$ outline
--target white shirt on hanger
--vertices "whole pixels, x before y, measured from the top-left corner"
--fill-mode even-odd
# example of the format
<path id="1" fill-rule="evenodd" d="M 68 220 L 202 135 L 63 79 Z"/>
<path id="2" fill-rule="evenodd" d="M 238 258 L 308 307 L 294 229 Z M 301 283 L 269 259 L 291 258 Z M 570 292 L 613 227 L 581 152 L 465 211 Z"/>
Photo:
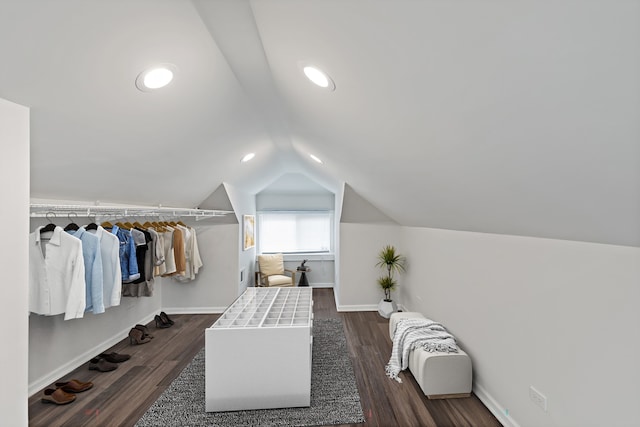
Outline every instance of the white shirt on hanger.
<path id="1" fill-rule="evenodd" d="M 38 227 L 29 237 L 30 272 L 29 277 L 29 308 L 31 312 L 44 315 L 52 315 L 65 314 L 64 320 L 82 318 L 85 310 L 86 285 L 84 276 L 85 272 L 81 240 L 64 232 L 62 227 L 56 226 L 48 243 L 41 235 L 40 231 L 42 227 Z"/>

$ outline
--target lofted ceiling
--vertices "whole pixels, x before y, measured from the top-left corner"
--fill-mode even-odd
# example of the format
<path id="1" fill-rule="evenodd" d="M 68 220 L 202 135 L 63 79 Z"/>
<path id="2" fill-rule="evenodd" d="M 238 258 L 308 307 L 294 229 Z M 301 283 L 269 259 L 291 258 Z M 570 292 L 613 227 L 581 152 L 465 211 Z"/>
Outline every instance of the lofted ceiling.
<path id="1" fill-rule="evenodd" d="M 537 1 L 483 0 L 115 0 L 2 0 L 0 7 L 0 97 L 31 107 L 31 197 L 195 207 L 225 181 L 253 195 L 288 176 L 303 175 L 331 191 L 340 193 L 343 183 L 394 221 L 406 225 L 640 246 L 640 0 Z M 150 65 L 165 62 L 177 65 L 176 79 L 165 89 L 143 94 L 133 85 L 137 74 Z M 337 84 L 333 93 L 314 86 L 301 74 L 300 63 L 311 62 L 326 70 Z M 241 165 L 240 160 L 248 151 L 257 153 L 253 160 Z M 317 165 L 308 155 L 317 155 L 325 163 Z"/>

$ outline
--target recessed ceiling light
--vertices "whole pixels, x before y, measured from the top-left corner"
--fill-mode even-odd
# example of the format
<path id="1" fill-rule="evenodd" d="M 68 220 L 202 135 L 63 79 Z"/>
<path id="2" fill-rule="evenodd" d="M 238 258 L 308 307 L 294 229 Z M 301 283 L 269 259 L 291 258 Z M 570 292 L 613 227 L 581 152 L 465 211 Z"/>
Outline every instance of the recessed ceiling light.
<path id="1" fill-rule="evenodd" d="M 174 64 L 160 64 L 148 68 L 139 74 L 136 79 L 136 86 L 139 90 L 147 92 L 164 87 L 171 82 L 177 69 Z"/>
<path id="2" fill-rule="evenodd" d="M 254 158 L 255 157 L 255 153 L 248 153 L 242 158 L 241 162 L 247 162 Z"/>
<path id="3" fill-rule="evenodd" d="M 321 87 L 332 91 L 335 90 L 335 84 L 331 78 L 324 72 L 318 68 L 310 65 L 303 66 L 303 71 L 307 78 L 315 84 Z"/>
<path id="4" fill-rule="evenodd" d="M 318 163 L 323 164 L 322 160 L 320 159 L 316 156 L 312 154 L 309 155 L 311 159 L 312 159 Z"/>

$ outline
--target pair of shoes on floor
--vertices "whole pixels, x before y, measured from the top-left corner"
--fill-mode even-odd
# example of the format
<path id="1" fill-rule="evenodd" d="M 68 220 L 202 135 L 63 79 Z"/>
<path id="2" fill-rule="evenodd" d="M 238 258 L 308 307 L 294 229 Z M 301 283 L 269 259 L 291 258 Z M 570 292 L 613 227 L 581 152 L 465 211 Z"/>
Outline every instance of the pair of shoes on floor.
<path id="1" fill-rule="evenodd" d="M 116 363 L 110 362 L 104 358 L 99 356 L 90 360 L 88 370 L 96 370 L 100 372 L 109 372 L 114 370 L 118 367 Z"/>
<path id="2" fill-rule="evenodd" d="M 143 329 L 142 329 L 137 326 L 142 326 L 145 330 L 147 328 L 142 325 L 138 325 L 131 329 L 128 335 L 129 336 L 130 344 L 134 345 L 138 345 L 147 343 L 151 341 L 151 337 L 149 334 L 145 333 Z"/>
<path id="3" fill-rule="evenodd" d="M 89 382 L 82 382 L 73 378 L 72 380 L 65 382 L 59 382 L 55 384 L 56 389 L 48 389 L 44 390 L 42 399 L 40 400 L 44 403 L 49 403 L 59 405 L 65 405 L 71 403 L 77 399 L 75 393 L 83 392 L 93 387 L 93 383 Z"/>
<path id="4" fill-rule="evenodd" d="M 150 333 L 149 334 L 149 330 L 147 326 L 139 324 L 137 324 L 133 327 L 136 329 L 138 329 L 143 332 L 143 338 L 149 338 L 151 339 L 155 337 Z"/>
<path id="5" fill-rule="evenodd" d="M 155 316 L 154 321 L 155 319 L 156 328 L 168 328 L 175 324 L 175 322 L 169 318 L 169 317 L 165 312 L 161 312 L 160 314 Z"/>
<path id="6" fill-rule="evenodd" d="M 76 379 L 72 379 L 65 382 L 59 382 L 55 383 L 55 386 L 60 389 L 67 393 L 78 393 L 86 391 L 93 387 L 93 382 L 83 382 Z"/>
<path id="7" fill-rule="evenodd" d="M 98 356 L 98 358 L 100 358 L 104 359 L 109 362 L 114 363 L 121 363 L 130 359 L 131 356 L 127 354 L 119 354 L 115 352 L 110 352 L 112 353 L 103 353 Z"/>

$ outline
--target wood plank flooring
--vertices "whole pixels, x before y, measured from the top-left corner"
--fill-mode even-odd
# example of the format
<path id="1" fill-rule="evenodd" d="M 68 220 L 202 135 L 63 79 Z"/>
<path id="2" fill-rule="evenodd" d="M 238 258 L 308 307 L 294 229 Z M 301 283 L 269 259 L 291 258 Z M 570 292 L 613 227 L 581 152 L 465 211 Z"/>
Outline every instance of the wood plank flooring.
<path id="1" fill-rule="evenodd" d="M 94 382 L 92 390 L 78 394 L 75 402 L 63 407 L 40 402 L 42 391 L 29 398 L 29 425 L 34 427 L 81 426 L 133 426 L 136 422 L 204 345 L 204 329 L 212 324 L 220 315 L 174 315 L 175 325 L 167 329 L 156 329 L 152 323 L 148 325 L 154 338 L 149 344 L 131 346 L 127 338 L 107 351 L 130 354 L 131 359 L 121 364 L 115 371 L 104 373 L 88 370 L 88 362 L 60 380 L 75 379 Z M 374 312 L 337 313 L 332 289 L 314 289 L 314 318 L 342 318 L 366 421 L 352 426 L 404 426 L 446 427 L 453 426 L 501 426 L 497 420 L 475 395 L 461 399 L 430 400 L 426 398 L 409 372 L 402 373 L 403 383 L 398 383 L 387 378 L 384 369 L 391 352 L 391 341 L 388 336 L 388 321 Z"/>

